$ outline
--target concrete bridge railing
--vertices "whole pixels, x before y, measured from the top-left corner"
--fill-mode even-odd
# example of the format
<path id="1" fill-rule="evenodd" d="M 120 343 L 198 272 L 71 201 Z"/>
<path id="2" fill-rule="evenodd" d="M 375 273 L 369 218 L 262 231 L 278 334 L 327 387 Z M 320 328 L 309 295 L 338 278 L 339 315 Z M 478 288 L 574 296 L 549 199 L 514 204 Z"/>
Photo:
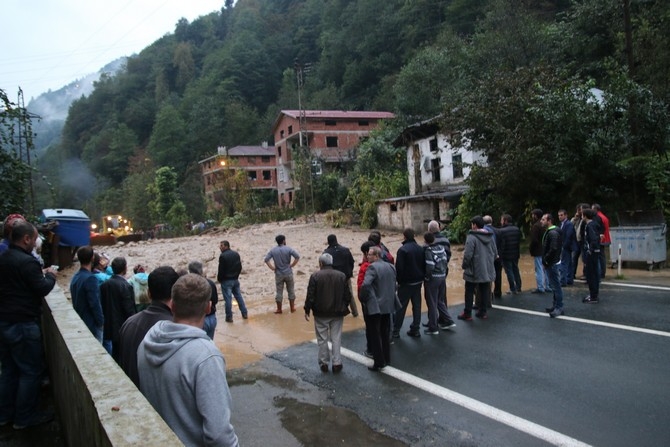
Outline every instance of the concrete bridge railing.
<path id="1" fill-rule="evenodd" d="M 56 286 L 46 298 L 43 313 L 43 334 L 45 342 L 47 363 L 50 373 L 57 415 L 67 445 L 92 447 L 103 446 L 179 446 L 183 445 L 177 437 L 111 357 L 93 336 L 78 315 L 60 288 Z"/>

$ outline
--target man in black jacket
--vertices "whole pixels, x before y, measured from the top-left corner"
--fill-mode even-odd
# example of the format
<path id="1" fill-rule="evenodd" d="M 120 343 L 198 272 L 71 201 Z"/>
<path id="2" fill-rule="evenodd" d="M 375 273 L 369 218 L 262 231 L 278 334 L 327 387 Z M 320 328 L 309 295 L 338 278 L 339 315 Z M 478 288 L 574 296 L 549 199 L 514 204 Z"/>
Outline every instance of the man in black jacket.
<path id="1" fill-rule="evenodd" d="M 100 286 L 100 292 L 102 308 L 104 316 L 103 337 L 103 345 L 107 348 L 111 343 L 111 355 L 118 364 L 120 362 L 119 345 L 119 332 L 123 324 L 128 318 L 136 313 L 134 295 L 134 291 L 132 287 L 124 277 L 127 271 L 127 263 L 125 258 L 121 257 L 117 257 L 112 260 L 111 264 L 113 276 Z"/>
<path id="2" fill-rule="evenodd" d="M 42 299 L 52 290 L 56 282 L 56 272 L 50 268 L 43 271 L 38 261 L 32 254 L 38 235 L 37 231 L 31 223 L 23 220 L 14 223 L 10 237 L 10 247 L 0 258 L 0 427 L 14 421 L 13 429 L 22 429 L 48 422 L 54 418 L 53 412 L 39 412 L 41 383 L 45 370 L 45 364 L 40 325 Z"/>
<path id="3" fill-rule="evenodd" d="M 242 264 L 240 256 L 237 252 L 231 249 L 229 241 L 225 240 L 220 242 L 220 251 L 217 278 L 221 285 L 222 293 L 224 299 L 225 315 L 225 321 L 229 323 L 233 323 L 232 302 L 234 296 L 244 320 L 248 318 L 248 311 L 243 297 L 241 291 L 239 280 L 239 276 L 242 270 Z"/>
<path id="4" fill-rule="evenodd" d="M 512 217 L 508 214 L 501 215 L 501 227 L 498 234 L 499 243 L 498 248 L 501 262 L 509 284 L 511 294 L 517 294 L 521 293 L 522 282 L 518 265 L 520 256 L 520 245 L 522 237 L 521 231 L 512 221 Z"/>
<path id="5" fill-rule="evenodd" d="M 552 318 L 563 315 L 563 295 L 560 283 L 560 263 L 562 248 L 562 236 L 560 231 L 556 225 L 554 225 L 554 220 L 552 214 L 546 213 L 542 217 L 540 221 L 545 231 L 542 237 L 542 264 L 546 272 L 549 285 L 553 293 L 553 303 L 552 307 L 546 309 Z"/>
<path id="6" fill-rule="evenodd" d="M 352 298 L 351 289 L 347 285 L 346 275 L 334 269 L 332 255 L 323 252 L 319 259 L 320 270 L 312 274 L 309 279 L 304 308 L 306 321 L 309 321 L 310 310 L 314 315 L 314 325 L 319 349 L 318 356 L 318 361 L 321 371 L 327 372 L 329 364 L 332 360 L 332 369 L 335 374 L 343 369 L 340 351 L 343 319 L 349 312 L 348 308 Z M 332 356 L 329 350 L 328 343 L 329 339 L 332 344 Z"/>
<path id="7" fill-rule="evenodd" d="M 338 243 L 336 235 L 330 234 L 327 238 L 328 247 L 324 251 L 324 253 L 329 253 L 333 259 L 333 269 L 337 270 L 345 274 L 349 289 L 353 296 L 351 281 L 353 274 L 353 270 L 355 262 L 352 254 L 349 248 L 343 246 Z M 351 299 L 350 308 L 353 317 L 359 317 L 358 309 L 355 300 Z"/>
<path id="8" fill-rule="evenodd" d="M 411 301 L 412 305 L 412 315 L 413 319 L 407 334 L 412 337 L 420 337 L 421 311 L 421 290 L 425 275 L 425 257 L 424 248 L 419 245 L 416 241 L 413 229 L 408 228 L 403 231 L 404 239 L 400 248 L 398 249 L 396 257 L 396 277 L 398 285 L 398 297 L 402 307 L 394 313 L 394 317 L 392 335 L 393 338 L 400 338 L 399 334 L 404 320 L 409 302 Z"/>

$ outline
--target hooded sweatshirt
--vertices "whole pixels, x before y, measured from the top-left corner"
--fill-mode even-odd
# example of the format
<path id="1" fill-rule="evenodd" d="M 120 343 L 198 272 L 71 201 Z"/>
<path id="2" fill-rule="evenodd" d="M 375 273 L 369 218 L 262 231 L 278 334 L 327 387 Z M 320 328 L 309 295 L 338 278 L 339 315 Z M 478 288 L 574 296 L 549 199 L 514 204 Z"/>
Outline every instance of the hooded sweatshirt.
<path id="1" fill-rule="evenodd" d="M 238 440 L 230 421 L 231 413 L 231 397 L 226 378 L 224 357 L 202 329 L 165 320 L 155 324 L 146 335 L 138 350 L 138 365 L 141 391 L 147 399 L 186 446 L 239 446 Z"/>
<path id="2" fill-rule="evenodd" d="M 468 234 L 466 239 L 462 264 L 463 272 L 463 277 L 465 281 L 475 283 L 484 283 L 494 281 L 496 276 L 495 271 L 494 262 L 497 255 L 497 249 L 493 238 L 493 234 L 483 230 L 477 231 L 471 230 Z"/>

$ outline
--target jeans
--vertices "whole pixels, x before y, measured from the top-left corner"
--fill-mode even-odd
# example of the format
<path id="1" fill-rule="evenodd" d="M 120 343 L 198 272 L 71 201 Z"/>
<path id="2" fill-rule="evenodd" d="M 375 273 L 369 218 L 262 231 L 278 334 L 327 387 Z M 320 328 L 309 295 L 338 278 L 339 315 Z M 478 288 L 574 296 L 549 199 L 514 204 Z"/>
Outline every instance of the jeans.
<path id="1" fill-rule="evenodd" d="M 438 303 L 442 297 L 441 292 L 441 285 L 446 285 L 445 277 L 434 277 L 424 283 L 425 295 L 428 311 L 427 310 L 428 322 L 428 331 L 438 331 L 438 322 L 439 316 Z"/>
<path id="2" fill-rule="evenodd" d="M 571 251 L 564 248 L 561 253 L 560 270 L 561 275 L 560 280 L 561 285 L 573 284 L 574 280 L 574 271 L 572 263 L 573 256 Z"/>
<path id="3" fill-rule="evenodd" d="M 213 314 L 205 316 L 203 329 L 207 334 L 210 339 L 213 340 L 215 332 L 215 329 L 217 325 L 217 318 L 215 313 L 213 313 Z"/>
<path id="4" fill-rule="evenodd" d="M 505 273 L 507 277 L 511 293 L 512 292 L 520 292 L 522 285 L 520 273 L 518 265 L 518 259 L 503 259 L 502 262 Z"/>
<path id="5" fill-rule="evenodd" d="M 24 322 L 20 323 L 0 322 L 0 422 L 13 421 L 17 425 L 28 425 L 38 412 L 41 388 L 41 381 L 45 371 L 45 361 L 40 326 L 35 322 Z"/>
<path id="6" fill-rule="evenodd" d="M 400 284 L 398 290 L 398 297 L 402 307 L 394 313 L 394 318 L 393 331 L 395 335 L 400 332 L 406 313 L 407 308 L 409 303 L 412 302 L 412 322 L 410 325 L 410 331 L 419 333 L 421 321 L 421 283 L 418 284 Z"/>
<path id="7" fill-rule="evenodd" d="M 247 309 L 241 293 L 239 280 L 235 279 L 221 281 L 221 288 L 225 306 L 225 313 L 226 319 L 230 319 L 233 317 L 232 308 L 232 298 L 234 297 L 238 305 L 240 311 L 243 317 L 247 317 Z"/>
<path id="8" fill-rule="evenodd" d="M 294 281 L 293 274 L 284 275 L 275 273 L 275 277 L 276 293 L 275 299 L 277 303 L 283 303 L 283 294 L 284 284 L 286 284 L 289 302 L 295 300 Z"/>
<path id="9" fill-rule="evenodd" d="M 563 309 L 563 294 L 562 289 L 560 283 L 560 264 L 555 264 L 545 268 L 548 279 L 548 283 L 553 292 L 553 307 L 557 309 Z"/>
<path id="10" fill-rule="evenodd" d="M 549 289 L 547 276 L 544 267 L 542 263 L 542 256 L 534 257 L 535 279 L 536 278 L 537 289 L 540 291 L 545 292 Z"/>
<path id="11" fill-rule="evenodd" d="M 343 323 L 343 317 L 318 317 L 314 317 L 315 330 L 318 347 L 318 361 L 319 365 L 328 365 L 332 359 L 333 366 L 342 364 L 341 351 L 341 339 Z M 332 344 L 332 358 L 328 345 L 329 339 Z"/>

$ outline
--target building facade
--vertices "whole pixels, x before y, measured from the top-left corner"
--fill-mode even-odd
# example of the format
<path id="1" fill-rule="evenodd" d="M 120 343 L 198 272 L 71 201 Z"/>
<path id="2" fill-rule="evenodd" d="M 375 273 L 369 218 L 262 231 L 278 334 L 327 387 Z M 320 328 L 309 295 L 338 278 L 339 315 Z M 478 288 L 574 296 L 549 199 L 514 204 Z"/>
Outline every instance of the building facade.
<path id="1" fill-rule="evenodd" d="M 275 143 L 274 148 L 276 157 L 278 202 L 281 207 L 294 207 L 295 192 L 300 189 L 298 169 L 309 169 L 312 175 L 318 175 L 329 172 L 355 160 L 357 146 L 361 140 L 369 135 L 370 131 L 379 125 L 380 120 L 394 118 L 394 114 L 387 112 L 364 111 L 282 110 L 275 121 L 272 131 Z"/>

